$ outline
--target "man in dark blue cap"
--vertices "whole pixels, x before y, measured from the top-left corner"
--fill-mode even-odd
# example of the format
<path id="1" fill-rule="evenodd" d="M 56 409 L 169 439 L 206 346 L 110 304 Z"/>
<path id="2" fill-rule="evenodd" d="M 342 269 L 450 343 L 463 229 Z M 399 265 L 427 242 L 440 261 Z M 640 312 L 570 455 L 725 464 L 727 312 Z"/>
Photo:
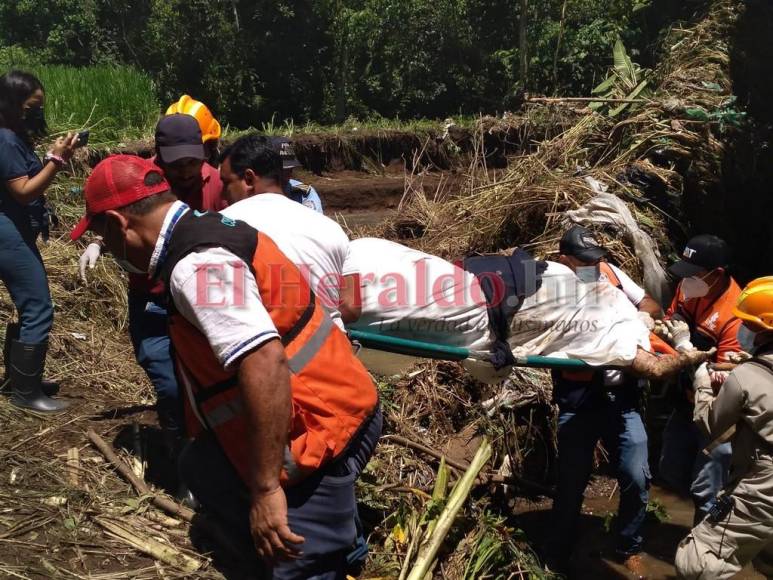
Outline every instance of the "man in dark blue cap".
<path id="1" fill-rule="evenodd" d="M 305 184 L 298 180 L 292 178 L 292 169 L 302 166 L 296 156 L 292 142 L 288 139 L 283 137 L 274 137 L 269 140 L 271 147 L 279 153 L 282 160 L 283 168 L 283 187 L 285 195 L 289 198 L 320 213 L 324 213 L 321 198 L 317 192 L 312 186 Z"/>

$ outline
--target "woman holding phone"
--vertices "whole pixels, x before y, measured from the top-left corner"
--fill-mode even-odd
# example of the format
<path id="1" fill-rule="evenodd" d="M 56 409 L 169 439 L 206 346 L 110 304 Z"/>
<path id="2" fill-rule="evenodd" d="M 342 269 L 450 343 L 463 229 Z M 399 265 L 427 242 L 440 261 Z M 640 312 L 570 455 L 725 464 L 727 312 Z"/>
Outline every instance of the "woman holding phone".
<path id="1" fill-rule="evenodd" d="M 57 412 L 66 408 L 69 403 L 49 397 L 58 390 L 58 386 L 42 379 L 53 316 L 53 309 L 46 272 L 36 242 L 38 235 L 48 236 L 48 213 L 45 202 L 45 193 L 57 174 L 71 158 L 77 143 L 77 135 L 69 134 L 54 140 L 42 162 L 35 152 L 34 145 L 47 134 L 44 111 L 45 95 L 41 82 L 32 74 L 20 71 L 11 71 L 0 77 L 0 278 L 7 288 L 19 315 L 19 325 L 8 325 L 4 350 L 6 371 L 5 389 L 10 385 L 11 401 L 14 405 L 42 412 Z"/>

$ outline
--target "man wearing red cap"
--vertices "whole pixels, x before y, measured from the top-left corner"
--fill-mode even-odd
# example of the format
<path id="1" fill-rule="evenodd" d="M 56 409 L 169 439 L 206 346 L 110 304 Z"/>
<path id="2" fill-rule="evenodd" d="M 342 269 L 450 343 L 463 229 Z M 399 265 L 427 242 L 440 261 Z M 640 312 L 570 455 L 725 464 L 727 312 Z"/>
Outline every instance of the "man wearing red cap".
<path id="1" fill-rule="evenodd" d="M 157 394 L 156 407 L 167 453 L 173 461 L 183 446 L 182 416 L 177 381 L 175 377 L 167 328 L 167 317 L 163 297 L 163 284 L 119 259 L 119 263 L 129 274 L 129 330 L 137 362 L 145 371 Z M 219 211 L 226 206 L 222 196 L 222 184 L 218 170 L 207 163 L 201 130 L 195 118 L 184 113 L 164 116 L 158 123 L 155 136 L 156 154 L 154 161 L 163 172 L 165 178 L 175 196 L 193 209 L 201 211 Z M 93 268 L 103 246 L 99 240 L 89 245 L 80 260 L 81 277 L 85 280 L 86 266 Z M 185 487 L 181 486 L 178 492 L 179 499 L 188 499 Z"/>
<path id="2" fill-rule="evenodd" d="M 133 156 L 113 156 L 99 163 L 85 185 L 86 215 L 71 234 L 76 239 L 89 229 L 103 236 L 106 248 L 120 261 L 164 282 L 169 313 L 169 328 L 179 380 L 184 389 L 187 430 L 196 437 L 180 457 L 180 468 L 193 492 L 205 507 L 225 520 L 236 548 L 246 555 L 257 552 L 272 568 L 272 578 L 333 580 L 344 577 L 346 554 L 356 538 L 354 483 L 373 452 L 381 430 L 381 414 L 375 385 L 354 355 L 346 335 L 338 329 L 296 267 L 268 236 L 243 223 L 215 213 L 195 212 L 172 195 L 159 169 L 149 162 Z"/>

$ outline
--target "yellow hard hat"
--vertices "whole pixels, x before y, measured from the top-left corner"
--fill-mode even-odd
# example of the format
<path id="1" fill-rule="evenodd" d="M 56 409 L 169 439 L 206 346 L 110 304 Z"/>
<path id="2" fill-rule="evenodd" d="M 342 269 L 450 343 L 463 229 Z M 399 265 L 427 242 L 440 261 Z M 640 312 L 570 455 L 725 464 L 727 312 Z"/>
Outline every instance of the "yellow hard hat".
<path id="1" fill-rule="evenodd" d="M 203 103 L 192 98 L 188 95 L 182 95 L 178 101 L 170 105 L 166 111 L 166 115 L 170 115 L 178 113 L 193 116 L 197 121 L 200 127 L 202 134 L 202 140 L 205 144 L 208 140 L 219 139 L 221 135 L 221 127 L 208 108 Z"/>
<path id="2" fill-rule="evenodd" d="M 762 327 L 768 330 L 773 330 L 773 276 L 769 276 L 756 279 L 749 283 L 743 290 L 740 295 L 736 305 L 733 310 L 734 315 L 744 321 L 749 322 Z"/>

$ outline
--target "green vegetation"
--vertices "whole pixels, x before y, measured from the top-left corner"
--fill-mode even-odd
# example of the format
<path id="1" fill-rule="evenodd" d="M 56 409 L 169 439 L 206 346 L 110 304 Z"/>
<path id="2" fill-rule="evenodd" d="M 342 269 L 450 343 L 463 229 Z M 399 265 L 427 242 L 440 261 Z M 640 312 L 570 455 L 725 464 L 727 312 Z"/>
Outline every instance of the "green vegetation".
<path id="1" fill-rule="evenodd" d="M 93 144 L 118 141 L 129 138 L 150 135 L 161 113 L 153 81 L 146 75 L 126 66 L 93 66 L 80 68 L 58 65 L 48 65 L 33 69 L 46 87 L 48 98 L 46 108 L 47 120 L 54 131 L 91 129 Z"/>
<path id="2" fill-rule="evenodd" d="M 517 109 L 524 92 L 587 96 L 607 72 L 612 47 L 620 37 L 635 61 L 651 67 L 656 36 L 677 18 L 691 15 L 694 5 L 666 0 L 413 0 L 149 0 L 127 3 L 104 0 L 54 0 L 47 2 L 0 0 L 0 53 L 21 50 L 37 64 L 84 67 L 125 65 L 147 74 L 155 84 L 160 105 L 167 104 L 186 92 L 206 102 L 223 122 L 241 130 L 266 124 L 286 132 L 308 123 L 340 124 L 349 119 L 439 119 Z M 146 78 L 124 88 L 105 75 L 100 91 L 107 91 L 119 111 L 102 113 L 105 129 L 131 106 L 131 129 L 146 123 L 144 100 L 130 93 L 153 93 Z M 81 110 L 91 102 L 85 96 L 72 122 L 84 123 Z M 283 126 L 283 119 L 294 119 L 297 125 Z M 68 102 L 72 94 L 63 92 L 60 98 Z M 96 93 L 100 107 L 105 94 Z"/>

